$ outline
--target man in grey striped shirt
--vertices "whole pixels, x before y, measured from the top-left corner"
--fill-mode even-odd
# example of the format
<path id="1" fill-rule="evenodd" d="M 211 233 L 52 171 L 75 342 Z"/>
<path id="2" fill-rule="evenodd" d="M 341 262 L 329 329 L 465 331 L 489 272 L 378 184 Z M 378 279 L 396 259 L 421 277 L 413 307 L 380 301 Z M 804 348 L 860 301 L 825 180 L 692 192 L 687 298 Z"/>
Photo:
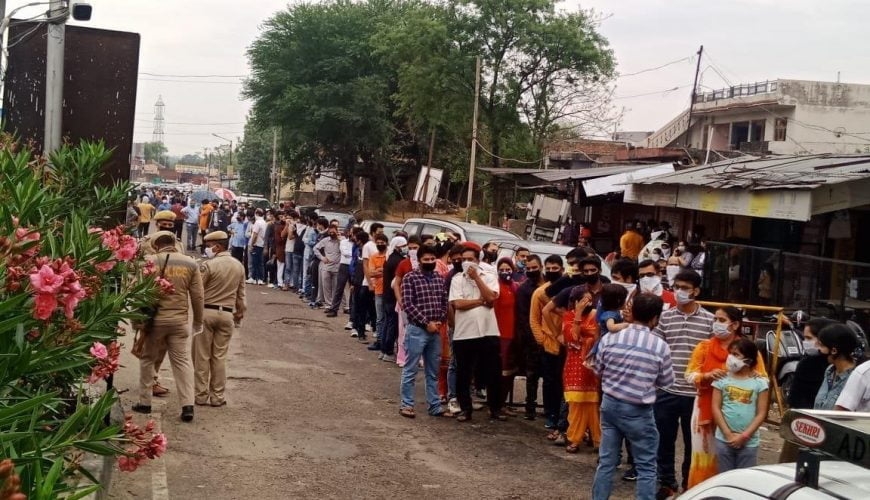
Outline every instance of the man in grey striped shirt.
<path id="1" fill-rule="evenodd" d="M 660 297 L 645 292 L 635 298 L 632 305 L 633 323 L 623 330 L 605 335 L 601 339 L 594 366 L 601 379 L 603 397 L 600 411 L 602 436 L 599 454 L 600 459 L 593 485 L 593 500 L 605 500 L 610 497 L 614 472 L 619 462 L 623 439 L 630 443 L 637 471 L 636 498 L 643 500 L 653 500 L 656 492 L 656 451 L 658 447 L 659 435 L 655 423 L 653 404 L 656 400 L 656 387 L 668 387 L 675 381 L 669 349 L 665 342 L 651 332 L 661 314 L 663 303 Z"/>
<path id="2" fill-rule="evenodd" d="M 658 450 L 658 473 L 659 489 L 658 498 L 667 498 L 676 494 L 680 485 L 686 490 L 692 453 L 691 432 L 691 421 L 696 393 L 695 385 L 687 382 L 684 375 L 693 351 L 700 342 L 711 337 L 714 315 L 695 302 L 701 291 L 702 277 L 693 270 L 684 270 L 676 275 L 673 286 L 678 307 L 664 312 L 654 333 L 663 339 L 670 348 L 676 380 L 672 386 L 659 388 L 654 408 L 656 424 L 660 435 Z M 678 430 L 682 431 L 684 446 L 681 483 L 676 482 L 675 455 L 675 446 Z"/>

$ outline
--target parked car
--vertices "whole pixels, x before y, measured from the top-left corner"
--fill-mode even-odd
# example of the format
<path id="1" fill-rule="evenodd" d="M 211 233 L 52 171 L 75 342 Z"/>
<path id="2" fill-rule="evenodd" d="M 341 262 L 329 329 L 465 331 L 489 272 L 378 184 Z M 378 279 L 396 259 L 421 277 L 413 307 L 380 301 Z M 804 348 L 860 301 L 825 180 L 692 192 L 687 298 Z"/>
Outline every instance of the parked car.
<path id="1" fill-rule="evenodd" d="M 520 240 L 499 240 L 495 241 L 499 247 L 498 255 L 499 259 L 505 257 L 513 259 L 518 248 L 527 248 L 531 254 L 535 254 L 541 257 L 542 261 L 551 255 L 559 255 L 563 261 L 563 265 L 566 265 L 566 256 L 574 247 L 547 242 Z M 601 275 L 610 278 L 611 275 L 610 268 L 599 255 L 598 257 L 601 259 L 602 267 Z"/>
<path id="2" fill-rule="evenodd" d="M 464 222 L 424 218 L 411 218 L 406 221 L 402 229 L 410 236 L 415 235 L 420 236 L 424 234 L 453 233 L 459 235 L 460 241 L 472 241 L 481 245 L 492 240 L 523 240 L 520 236 L 505 230 L 488 226 Z"/>
<path id="3" fill-rule="evenodd" d="M 265 198 L 259 195 L 253 194 L 240 194 L 237 198 L 238 203 L 246 203 L 248 207 L 259 208 L 265 210 L 271 207 L 270 202 Z"/>
<path id="4" fill-rule="evenodd" d="M 316 214 L 320 217 L 326 218 L 328 220 L 338 220 L 340 229 L 345 229 L 352 226 L 355 222 L 355 216 L 351 213 L 317 209 Z"/>
<path id="5" fill-rule="evenodd" d="M 403 226 L 401 223 L 385 221 L 376 221 L 368 220 L 363 222 L 360 227 L 369 234 L 370 230 L 372 224 L 376 222 L 383 224 L 384 228 L 383 227 L 384 233 L 388 238 L 388 239 L 392 239 L 397 231 L 401 230 Z"/>

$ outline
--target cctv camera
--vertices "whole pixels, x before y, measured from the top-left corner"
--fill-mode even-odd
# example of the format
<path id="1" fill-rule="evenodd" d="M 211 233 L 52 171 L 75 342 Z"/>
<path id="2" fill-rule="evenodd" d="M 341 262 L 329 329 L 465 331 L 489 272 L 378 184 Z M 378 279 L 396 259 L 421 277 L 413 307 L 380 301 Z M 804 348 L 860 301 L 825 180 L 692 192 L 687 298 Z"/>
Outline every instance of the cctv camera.
<path id="1" fill-rule="evenodd" d="M 91 18 L 93 9 L 91 5 L 86 3 L 76 3 L 72 5 L 72 15 L 73 19 L 80 21 L 89 21 Z"/>

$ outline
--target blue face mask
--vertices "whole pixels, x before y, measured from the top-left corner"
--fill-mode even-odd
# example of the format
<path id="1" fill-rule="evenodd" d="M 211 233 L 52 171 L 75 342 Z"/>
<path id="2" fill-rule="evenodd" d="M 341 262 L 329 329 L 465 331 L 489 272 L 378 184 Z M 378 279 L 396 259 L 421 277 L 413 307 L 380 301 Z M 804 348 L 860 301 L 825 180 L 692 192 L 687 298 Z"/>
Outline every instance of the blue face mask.
<path id="1" fill-rule="evenodd" d="M 516 265 L 519 270 L 523 270 L 524 269 L 526 264 L 524 260 L 519 260 L 521 261 L 517 261 Z"/>

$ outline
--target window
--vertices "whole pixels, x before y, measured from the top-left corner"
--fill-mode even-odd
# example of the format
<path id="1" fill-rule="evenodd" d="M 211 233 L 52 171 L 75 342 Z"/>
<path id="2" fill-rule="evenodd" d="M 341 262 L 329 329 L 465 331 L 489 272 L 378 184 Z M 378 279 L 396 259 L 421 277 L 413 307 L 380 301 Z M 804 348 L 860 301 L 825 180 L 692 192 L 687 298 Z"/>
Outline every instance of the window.
<path id="1" fill-rule="evenodd" d="M 774 141 L 785 141 L 787 136 L 787 118 L 783 117 L 784 118 L 776 118 L 775 122 L 774 135 Z"/>
<path id="2" fill-rule="evenodd" d="M 750 142 L 759 142 L 764 141 L 765 133 L 765 120 L 758 120 L 751 123 L 751 129 Z"/>
<path id="3" fill-rule="evenodd" d="M 408 235 L 409 236 L 414 235 L 418 235 L 420 227 L 420 224 L 416 223 L 408 223 L 404 226 L 404 230 Z"/>
<path id="4" fill-rule="evenodd" d="M 422 235 L 424 234 L 434 236 L 439 233 L 445 232 L 446 228 L 432 224 L 425 224 L 422 229 L 420 234 Z"/>
<path id="5" fill-rule="evenodd" d="M 738 149 L 741 143 L 748 142 L 749 136 L 749 122 L 735 122 L 731 124 L 730 145 L 732 149 Z"/>

